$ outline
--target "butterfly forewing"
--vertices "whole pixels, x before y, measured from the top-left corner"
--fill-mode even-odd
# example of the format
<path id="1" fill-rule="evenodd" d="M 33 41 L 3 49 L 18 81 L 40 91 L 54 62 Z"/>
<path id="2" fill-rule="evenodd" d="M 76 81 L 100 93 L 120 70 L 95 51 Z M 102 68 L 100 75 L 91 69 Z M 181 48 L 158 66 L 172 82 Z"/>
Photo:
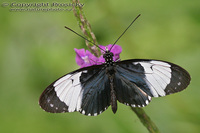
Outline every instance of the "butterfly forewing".
<path id="1" fill-rule="evenodd" d="M 190 76 L 187 71 L 182 68 L 179 66 L 172 63 L 167 62 L 158 60 L 148 60 L 135 59 L 131 60 L 127 60 L 119 62 L 116 63 L 116 72 L 119 76 L 122 81 L 123 79 L 123 82 L 127 82 L 128 84 L 132 84 L 133 87 L 130 88 L 137 88 L 141 91 L 142 90 L 143 92 L 140 92 L 144 95 L 148 95 L 152 97 L 156 97 L 163 96 L 177 92 L 181 91 L 187 87 L 189 85 L 190 81 Z M 145 100 L 143 97 L 143 101 Z"/>
<path id="2" fill-rule="evenodd" d="M 95 69 L 87 69 L 87 72 L 82 74 L 81 78 L 81 82 L 83 90 L 82 104 L 81 107 L 81 113 L 87 115 L 97 115 L 101 113 L 105 110 L 107 109 L 110 104 L 110 86 L 108 78 L 105 72 L 105 67 L 103 66 L 96 66 Z"/>
<path id="3" fill-rule="evenodd" d="M 110 104 L 110 89 L 109 82 L 105 73 L 104 69 L 105 69 L 103 65 L 95 65 L 97 66 L 93 66 L 80 69 L 65 75 L 54 82 L 46 88 L 40 97 L 39 103 L 40 105 L 45 111 L 54 113 L 69 112 L 79 111 L 83 114 L 88 115 L 97 115 L 104 111 Z"/>

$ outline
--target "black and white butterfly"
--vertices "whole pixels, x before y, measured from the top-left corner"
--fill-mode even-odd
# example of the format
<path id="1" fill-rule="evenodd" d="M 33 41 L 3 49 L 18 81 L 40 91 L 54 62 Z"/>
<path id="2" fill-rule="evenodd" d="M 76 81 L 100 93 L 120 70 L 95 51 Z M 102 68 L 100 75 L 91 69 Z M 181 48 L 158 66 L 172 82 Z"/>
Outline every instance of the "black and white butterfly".
<path id="1" fill-rule="evenodd" d="M 134 59 L 115 62 L 113 60 L 113 53 L 110 52 L 111 49 L 107 49 L 104 54 L 105 62 L 101 65 L 96 65 L 83 68 L 74 71 L 63 76 L 55 81 L 47 87 L 41 95 L 39 101 L 41 108 L 48 112 L 55 113 L 69 112 L 73 112 L 77 111 L 85 115 L 91 116 L 95 116 L 101 113 L 107 109 L 110 105 L 114 114 L 117 110 L 117 101 L 126 105 L 134 107 L 143 107 L 149 104 L 151 100 L 151 97 L 159 97 L 164 96 L 178 92 L 184 90 L 189 84 L 191 79 L 189 73 L 181 67 L 172 63 L 164 61 L 159 60 L 139 59 Z"/>

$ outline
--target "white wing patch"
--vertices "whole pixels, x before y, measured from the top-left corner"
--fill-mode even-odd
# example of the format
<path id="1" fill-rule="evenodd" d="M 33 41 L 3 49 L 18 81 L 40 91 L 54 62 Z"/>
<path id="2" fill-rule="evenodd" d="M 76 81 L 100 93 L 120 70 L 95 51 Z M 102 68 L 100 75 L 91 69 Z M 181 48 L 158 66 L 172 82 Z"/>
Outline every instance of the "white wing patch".
<path id="1" fill-rule="evenodd" d="M 82 89 L 80 82 L 80 77 L 82 72 L 79 72 L 75 74 L 70 74 L 66 75 L 55 82 L 53 86 L 55 87 L 55 91 L 59 99 L 63 102 L 68 106 L 68 112 L 70 112 L 79 111 L 81 107 L 82 95 L 83 92 L 81 91 Z"/>
<path id="2" fill-rule="evenodd" d="M 154 97 L 163 96 L 167 95 L 166 94 L 164 90 L 170 82 L 171 76 L 171 65 L 167 63 L 159 61 L 151 61 L 149 62 L 138 62 L 144 69 L 145 74 L 146 78 L 147 84 L 149 87 L 151 92 Z"/>

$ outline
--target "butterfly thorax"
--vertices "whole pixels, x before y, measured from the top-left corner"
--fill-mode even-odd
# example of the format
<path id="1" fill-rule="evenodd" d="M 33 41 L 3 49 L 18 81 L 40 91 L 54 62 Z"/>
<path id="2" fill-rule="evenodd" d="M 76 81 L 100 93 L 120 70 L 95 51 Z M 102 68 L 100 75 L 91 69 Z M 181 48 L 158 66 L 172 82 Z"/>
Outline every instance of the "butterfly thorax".
<path id="1" fill-rule="evenodd" d="M 114 67 L 113 68 L 115 62 L 113 60 L 113 53 L 107 50 L 104 54 L 103 57 L 105 59 L 105 63 L 104 64 L 106 68 L 106 73 L 110 75 L 114 75 L 115 72 Z"/>
<path id="2" fill-rule="evenodd" d="M 105 59 L 105 64 L 108 68 L 108 66 L 113 66 L 114 61 L 113 60 L 113 53 L 109 51 L 107 51 L 103 54 L 103 58 Z"/>

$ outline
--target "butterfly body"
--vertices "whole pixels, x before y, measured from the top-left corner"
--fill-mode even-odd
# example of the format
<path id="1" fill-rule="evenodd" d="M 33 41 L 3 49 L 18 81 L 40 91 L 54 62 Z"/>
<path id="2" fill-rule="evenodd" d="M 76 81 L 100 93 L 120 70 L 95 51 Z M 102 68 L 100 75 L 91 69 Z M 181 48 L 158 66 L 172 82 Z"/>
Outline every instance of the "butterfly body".
<path id="1" fill-rule="evenodd" d="M 110 94 L 111 92 L 111 100 L 110 104 L 112 108 L 113 113 L 116 113 L 117 109 L 117 100 L 115 88 L 114 84 L 115 68 L 115 62 L 113 60 L 113 53 L 109 52 L 111 51 L 106 50 L 105 54 L 103 56 L 105 60 L 105 64 L 104 62 L 106 70 L 106 74 L 108 77 L 110 85 L 111 90 Z"/>

